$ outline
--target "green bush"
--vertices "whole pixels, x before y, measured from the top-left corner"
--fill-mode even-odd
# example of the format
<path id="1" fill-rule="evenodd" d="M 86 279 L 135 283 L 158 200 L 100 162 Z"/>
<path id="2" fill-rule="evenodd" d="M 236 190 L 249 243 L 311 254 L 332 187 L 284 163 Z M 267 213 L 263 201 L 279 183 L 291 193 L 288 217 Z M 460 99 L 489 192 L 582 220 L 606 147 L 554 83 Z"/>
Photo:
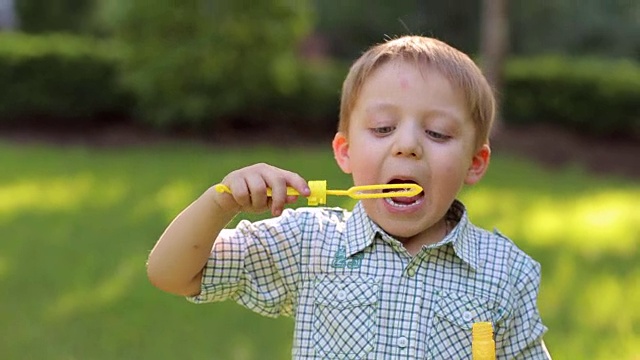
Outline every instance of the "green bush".
<path id="1" fill-rule="evenodd" d="M 273 116 L 277 118 L 278 126 L 294 129 L 298 131 L 320 132 L 331 132 L 336 130 L 339 116 L 340 98 L 341 87 L 350 65 L 344 61 L 326 60 L 300 60 L 298 64 L 300 71 L 300 86 L 295 92 L 275 98 L 269 108 Z"/>
<path id="2" fill-rule="evenodd" d="M 156 44 L 150 38 L 140 43 L 135 52 L 116 42 L 60 34 L 36 36 L 17 33 L 0 33 L 0 121 L 6 123 L 31 119 L 36 122 L 50 121 L 83 124 L 114 116 L 125 117 L 132 115 L 135 104 L 140 115 L 136 120 L 157 126 L 173 126 L 187 124 L 199 129 L 216 127 L 231 128 L 246 125 L 253 127 L 275 127 L 308 132 L 334 130 L 337 123 L 341 85 L 349 66 L 346 62 L 333 60 L 317 61 L 297 58 L 288 39 L 272 52 L 268 48 L 250 50 L 257 40 L 251 38 L 258 30 L 254 29 L 223 44 L 211 44 L 206 36 L 195 43 L 184 43 L 185 37 L 171 30 Z M 579 58 L 547 57 L 510 60 L 507 65 L 505 88 L 502 95 L 504 120 L 509 124 L 551 123 L 580 132 L 600 136 L 640 137 L 640 65 L 630 61 Z M 174 44 L 168 38 L 172 33 L 177 37 Z M 120 83 L 123 68 L 126 82 Z M 236 46 L 240 38 L 244 45 Z"/>
<path id="3" fill-rule="evenodd" d="M 95 0 L 16 0 L 16 6 L 21 30 L 30 33 L 41 33 L 53 31 L 78 32 L 82 31 L 90 25 L 91 19 L 90 12 Z"/>
<path id="4" fill-rule="evenodd" d="M 570 58 L 554 56 L 538 57 L 539 58 L 514 59 L 508 62 L 506 74 L 506 82 L 503 96 L 503 108 L 505 121 L 516 124 L 543 123 L 553 123 L 582 133 L 603 136 L 621 135 L 634 137 L 640 135 L 640 66 L 632 61 L 585 58 Z"/>
<path id="5" fill-rule="evenodd" d="M 114 44 L 76 36 L 56 34 L 39 36 L 16 33 L 2 33 L 0 37 L 0 78 L 0 106 L 1 122 L 14 122 L 29 118 L 62 120 L 66 122 L 72 121 L 77 123 L 91 121 L 101 116 L 126 114 L 131 106 L 131 98 L 127 96 L 118 83 L 118 54 L 122 53 L 121 49 Z"/>
<path id="6" fill-rule="evenodd" d="M 300 86 L 300 69 L 297 65 L 295 46 L 310 29 L 310 10 L 307 1 L 270 0 L 250 3 L 231 1 L 177 2 L 166 0 L 132 0 L 119 21 L 115 32 L 120 40 L 135 49 L 124 61 L 123 76 L 125 83 L 136 95 L 139 118 L 155 126 L 162 127 L 181 125 L 199 126 L 215 123 L 231 117 L 247 116 L 260 120 L 262 110 L 268 109 L 274 98 L 294 93 Z"/>

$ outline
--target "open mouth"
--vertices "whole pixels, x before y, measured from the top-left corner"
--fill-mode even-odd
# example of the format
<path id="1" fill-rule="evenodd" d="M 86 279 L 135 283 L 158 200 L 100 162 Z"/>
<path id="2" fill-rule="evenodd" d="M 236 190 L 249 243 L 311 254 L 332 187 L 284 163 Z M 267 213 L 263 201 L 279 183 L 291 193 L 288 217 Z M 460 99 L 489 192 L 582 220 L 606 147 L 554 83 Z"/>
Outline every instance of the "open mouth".
<path id="1" fill-rule="evenodd" d="M 403 196 L 386 198 L 384 200 L 390 205 L 396 207 L 408 207 L 416 205 L 422 202 L 424 198 L 424 191 L 421 191 L 420 193 L 414 196 L 407 197 Z M 393 179 L 387 183 L 390 184 L 407 184 L 409 183 L 414 184 L 418 183 L 412 180 Z M 385 192 L 388 192 L 392 190 L 382 190 Z"/>

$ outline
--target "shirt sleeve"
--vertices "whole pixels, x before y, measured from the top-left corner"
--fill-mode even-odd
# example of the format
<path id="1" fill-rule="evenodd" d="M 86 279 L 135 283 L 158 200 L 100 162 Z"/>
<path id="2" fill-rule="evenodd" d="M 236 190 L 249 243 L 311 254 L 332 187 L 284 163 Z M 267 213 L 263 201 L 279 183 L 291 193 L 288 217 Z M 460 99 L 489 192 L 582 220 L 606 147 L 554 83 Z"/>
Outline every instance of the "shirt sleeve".
<path id="1" fill-rule="evenodd" d="M 230 299 L 263 316 L 276 317 L 281 315 L 292 316 L 296 289 L 297 259 L 300 230 L 293 212 L 286 210 L 280 217 L 257 222 L 241 221 L 235 229 L 226 229 L 221 232 L 215 242 L 203 272 L 200 294 L 187 298 L 190 302 L 203 303 L 221 301 Z"/>
<path id="2" fill-rule="evenodd" d="M 505 325 L 505 329 L 496 335 L 496 355 L 498 359 L 551 359 L 542 339 L 547 329 L 543 324 L 538 310 L 537 303 L 540 281 L 540 264 L 527 257 L 516 273 L 514 280 L 514 305 Z"/>

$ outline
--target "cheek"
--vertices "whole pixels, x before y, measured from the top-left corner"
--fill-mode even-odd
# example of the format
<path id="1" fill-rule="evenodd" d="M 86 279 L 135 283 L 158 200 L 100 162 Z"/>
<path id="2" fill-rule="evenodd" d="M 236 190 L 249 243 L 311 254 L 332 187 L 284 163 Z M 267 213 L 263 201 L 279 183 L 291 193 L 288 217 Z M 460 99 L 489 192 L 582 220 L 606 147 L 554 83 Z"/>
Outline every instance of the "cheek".
<path id="1" fill-rule="evenodd" d="M 447 170 L 446 177 L 448 181 L 448 184 L 450 188 L 460 189 L 464 182 L 466 173 L 465 169 L 458 166 L 450 166 Z"/>
<path id="2" fill-rule="evenodd" d="M 438 169 L 437 171 L 444 181 L 449 182 L 451 186 L 457 186 L 457 180 L 463 181 L 471 162 L 466 157 L 462 155 L 462 151 L 456 151 L 454 152 L 449 152 L 438 154 L 433 154 L 432 161 L 431 163 Z M 434 172 L 437 169 L 433 168 Z"/>
<path id="3" fill-rule="evenodd" d="M 355 185 L 369 184 L 375 181 L 380 169 L 380 164 L 376 161 L 376 157 L 371 150 L 367 151 L 363 151 L 351 148 L 350 161 L 352 173 L 351 173 Z"/>
<path id="4" fill-rule="evenodd" d="M 356 166 L 360 166 L 365 165 L 373 160 L 377 152 L 379 152 L 379 148 L 375 146 L 369 141 L 367 141 L 361 137 L 356 137 L 354 136 L 350 143 L 349 150 L 349 155 L 352 161 L 353 162 L 357 162 L 352 165 Z"/>
<path id="5" fill-rule="evenodd" d="M 359 185 L 370 184 L 375 177 L 378 167 L 371 163 L 363 161 L 358 161 L 352 165 L 352 174 L 353 180 L 355 185 Z"/>

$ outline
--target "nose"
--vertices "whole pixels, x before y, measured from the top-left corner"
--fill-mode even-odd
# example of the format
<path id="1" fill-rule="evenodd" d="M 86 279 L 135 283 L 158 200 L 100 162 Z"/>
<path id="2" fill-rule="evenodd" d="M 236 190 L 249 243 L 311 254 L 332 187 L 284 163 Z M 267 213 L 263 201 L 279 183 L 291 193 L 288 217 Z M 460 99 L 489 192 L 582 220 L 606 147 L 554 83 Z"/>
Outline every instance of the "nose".
<path id="1" fill-rule="evenodd" d="M 423 148 L 420 140 L 422 133 L 419 129 L 415 129 L 412 127 L 405 127 L 401 129 L 397 129 L 396 134 L 392 148 L 392 152 L 394 156 L 412 158 L 417 159 L 421 159 L 423 155 Z"/>

